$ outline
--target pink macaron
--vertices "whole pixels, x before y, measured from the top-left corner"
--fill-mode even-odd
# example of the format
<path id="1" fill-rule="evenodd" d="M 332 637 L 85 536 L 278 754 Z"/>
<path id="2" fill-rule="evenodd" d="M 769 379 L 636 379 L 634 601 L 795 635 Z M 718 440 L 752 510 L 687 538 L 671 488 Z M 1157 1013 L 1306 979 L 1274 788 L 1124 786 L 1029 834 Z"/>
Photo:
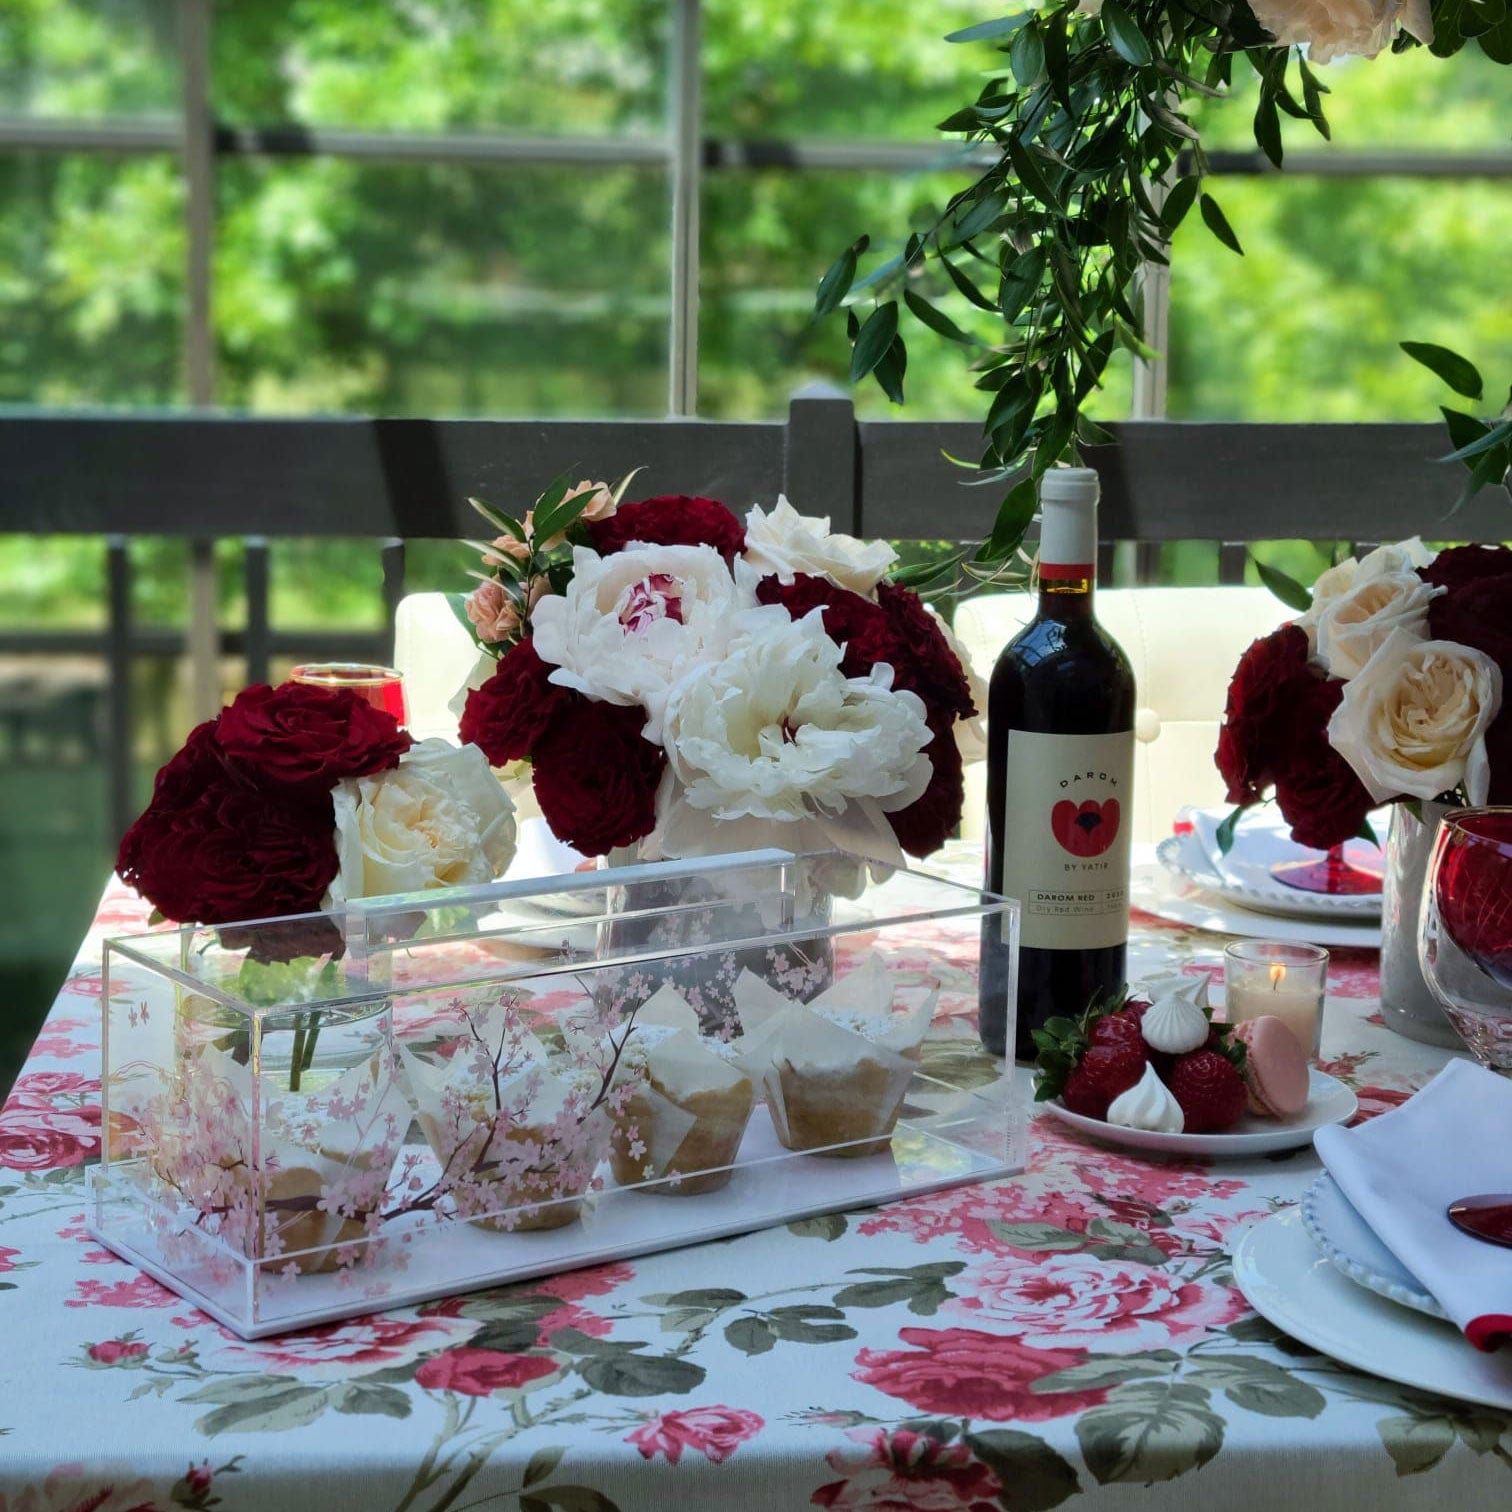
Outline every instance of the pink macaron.
<path id="1" fill-rule="evenodd" d="M 1264 1015 L 1235 1026 L 1232 1036 L 1246 1045 L 1244 1072 L 1250 1111 L 1263 1116 L 1290 1118 L 1303 1110 L 1309 1098 L 1309 1074 L 1307 1058 L 1288 1026 L 1279 1017 Z"/>

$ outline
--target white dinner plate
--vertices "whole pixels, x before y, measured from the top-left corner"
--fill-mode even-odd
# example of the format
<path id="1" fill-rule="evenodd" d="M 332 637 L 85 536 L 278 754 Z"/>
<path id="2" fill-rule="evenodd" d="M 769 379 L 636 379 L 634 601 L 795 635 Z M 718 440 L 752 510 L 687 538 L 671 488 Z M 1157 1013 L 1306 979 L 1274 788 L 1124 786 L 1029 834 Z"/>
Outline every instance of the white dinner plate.
<path id="1" fill-rule="evenodd" d="M 1152 864 L 1133 867 L 1131 877 L 1131 902 L 1134 907 L 1168 921 L 1238 938 L 1301 940 L 1328 947 L 1343 946 L 1369 950 L 1381 948 L 1381 926 L 1378 918 L 1359 922 L 1318 918 L 1295 918 L 1257 912 L 1197 886 L 1180 875 Z"/>
<path id="2" fill-rule="evenodd" d="M 1205 1134 L 1168 1133 L 1128 1129 L 1072 1112 L 1055 1099 L 1038 1105 L 1063 1122 L 1102 1141 L 1125 1148 L 1197 1157 L 1232 1157 L 1255 1156 L 1311 1144 L 1313 1131 L 1328 1124 L 1348 1122 L 1359 1107 L 1354 1093 L 1340 1080 L 1312 1068 L 1309 1101 L 1300 1114 L 1286 1121 L 1246 1114 L 1231 1131 Z"/>
<path id="3" fill-rule="evenodd" d="M 1324 1172 L 1304 1196 L 1300 1205 L 1302 1223 L 1309 1237 L 1329 1261 L 1350 1280 L 1398 1304 L 1440 1319 L 1446 1316 L 1438 1302 L 1389 1249 L 1349 1201 L 1330 1174 Z"/>
<path id="4" fill-rule="evenodd" d="M 1299 1209 L 1292 1208 L 1264 1219 L 1244 1232 L 1232 1250 L 1235 1282 L 1257 1312 L 1293 1338 L 1349 1366 L 1409 1386 L 1482 1405 L 1512 1410 L 1512 1350 L 1478 1352 L 1453 1325 L 1396 1305 L 1346 1279 L 1316 1248 L 1306 1233 Z"/>
<path id="5" fill-rule="evenodd" d="M 1157 858 L 1168 870 L 1225 900 L 1255 911 L 1289 919 L 1313 919 L 1356 922 L 1378 920 L 1381 908 L 1380 892 L 1365 894 L 1325 894 L 1288 886 L 1272 875 L 1271 866 L 1289 861 L 1323 860 L 1323 853 L 1301 847 L 1275 828 L 1258 829 L 1244 835 L 1242 824 L 1233 848 L 1224 859 L 1221 871 L 1214 863 L 1195 833 L 1169 836 L 1157 845 Z"/>

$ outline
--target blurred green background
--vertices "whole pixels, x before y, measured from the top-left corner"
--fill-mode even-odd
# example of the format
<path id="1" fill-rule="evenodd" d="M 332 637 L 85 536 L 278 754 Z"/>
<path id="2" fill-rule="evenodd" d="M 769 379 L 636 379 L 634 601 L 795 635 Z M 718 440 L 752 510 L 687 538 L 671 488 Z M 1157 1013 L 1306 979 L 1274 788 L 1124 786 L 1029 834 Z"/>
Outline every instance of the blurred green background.
<path id="1" fill-rule="evenodd" d="M 218 160 L 212 309 L 219 405 L 262 413 L 656 416 L 666 411 L 670 187 L 662 166 L 436 165 L 239 157 Z M 1168 407 L 1171 417 L 1270 420 L 1432 419 L 1447 394 L 1395 346 L 1403 338 L 1444 343 L 1475 359 L 1495 382 L 1512 367 L 1506 250 L 1512 243 L 1512 179 L 1264 177 L 1223 179 L 1214 188 L 1248 253 L 1234 258 L 1189 218 L 1174 247 Z M 654 139 L 666 132 L 670 14 L 667 0 L 419 0 L 398 7 L 337 0 L 240 0 L 213 5 L 213 109 L 224 125 Z M 0 405 L 139 408 L 186 403 L 184 175 L 176 154 L 0 150 Z M 839 323 L 809 324 L 813 283 L 838 250 L 863 230 L 888 249 L 962 181 L 943 144 L 919 172 L 858 168 L 711 168 L 702 185 L 698 412 L 716 418 L 780 417 L 793 390 L 814 378 L 843 382 L 849 358 Z M 990 12 L 977 0 L 705 0 L 702 54 L 703 136 L 726 141 L 935 144 L 934 123 L 974 92 L 993 54 L 940 39 Z M 0 1066 L 26 1044 L 90 915 L 111 856 L 97 711 L 104 670 L 97 658 L 46 658 L 0 655 L 0 1004 Z M 181 107 L 176 0 L 8 0 L 0 10 L 0 116 L 72 122 L 172 120 Z M 1507 74 L 1473 49 L 1446 63 L 1417 52 L 1324 68 L 1337 150 L 1505 153 L 1512 130 Z M 103 556 L 98 540 L 0 536 L 0 631 L 103 625 Z M 272 612 L 279 627 L 380 626 L 379 566 L 372 542 L 277 545 Z M 142 657 L 137 673 L 139 789 L 184 735 L 188 720 L 182 660 Z M 908 418 L 975 416 L 981 409 L 956 350 L 921 333 L 910 344 Z M 179 627 L 186 619 L 183 545 L 135 543 L 137 622 Z M 439 544 L 410 551 L 410 587 L 457 586 L 469 553 Z M 1210 146 L 1249 149 L 1250 108 L 1242 97 L 1203 108 Z M 238 543 L 217 546 L 224 625 L 238 624 Z M 1211 551 L 1174 546 L 1163 565 L 1179 581 L 1212 576 Z M 1270 547 L 1292 573 L 1309 580 L 1326 558 L 1328 543 Z M 1128 369 L 1113 372 L 1098 412 L 1128 413 Z M 1290 151 L 1332 150 L 1288 120 Z M 871 385 L 857 395 L 863 414 L 889 409 Z M 658 479 L 656 487 L 694 489 L 698 479 Z M 941 301 L 963 325 L 972 312 Z"/>

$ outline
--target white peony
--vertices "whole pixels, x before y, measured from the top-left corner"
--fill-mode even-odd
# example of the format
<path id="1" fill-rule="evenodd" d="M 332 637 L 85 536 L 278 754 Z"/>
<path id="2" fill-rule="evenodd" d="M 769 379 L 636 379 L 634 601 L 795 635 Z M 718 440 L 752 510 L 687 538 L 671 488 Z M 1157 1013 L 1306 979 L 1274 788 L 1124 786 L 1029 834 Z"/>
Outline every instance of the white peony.
<path id="1" fill-rule="evenodd" d="M 1252 0 L 1251 7 L 1258 22 L 1281 45 L 1307 44 L 1309 60 L 1323 64 L 1343 55 L 1372 58 L 1393 40 L 1399 26 L 1427 46 L 1434 39 L 1430 0 Z"/>
<path id="2" fill-rule="evenodd" d="M 778 606 L 749 610 L 740 617 L 736 637 L 723 660 L 685 677 L 669 695 L 663 729 L 670 764 L 658 800 L 658 824 L 647 854 L 687 855 L 779 844 L 796 851 L 838 848 L 883 864 L 902 865 L 902 855 L 884 815 L 918 799 L 932 773 L 923 751 L 931 738 L 922 701 L 910 692 L 891 689 L 891 668 L 879 665 L 865 678 L 847 678 L 840 672 L 841 648 L 825 634 L 819 608 L 795 622 Z"/>
<path id="3" fill-rule="evenodd" d="M 573 577 L 564 595 L 544 598 L 533 613 L 534 647 L 541 659 L 556 666 L 549 680 L 602 701 L 624 706 L 639 704 L 647 709 L 646 737 L 660 740 L 662 711 L 669 688 L 689 669 L 720 656 L 728 642 L 732 617 L 746 604 L 720 554 L 710 546 L 661 546 L 636 544 L 605 558 L 583 547 L 573 550 Z"/>
<path id="4" fill-rule="evenodd" d="M 1390 633 L 1399 630 L 1419 640 L 1427 639 L 1429 604 L 1447 590 L 1426 583 L 1414 571 L 1366 573 L 1364 563 L 1353 584 L 1328 602 L 1316 622 L 1316 657 L 1331 676 L 1347 680 L 1358 674 Z"/>
<path id="5" fill-rule="evenodd" d="M 366 777 L 341 780 L 333 791 L 339 869 L 322 906 L 339 907 L 345 900 L 489 882 L 506 869 L 514 855 L 516 836 L 514 808 L 480 749 L 472 745 L 457 747 L 433 738 L 414 744 L 395 768 Z"/>
<path id="6" fill-rule="evenodd" d="M 781 494 L 770 514 L 764 514 L 759 506 L 753 506 L 748 515 L 744 560 L 766 575 L 776 574 L 784 583 L 791 583 L 797 573 L 823 576 L 842 587 L 869 597 L 897 555 L 884 541 L 867 543 L 849 535 L 829 533 L 830 518 L 801 516 Z"/>
<path id="7" fill-rule="evenodd" d="M 1464 783 L 1471 804 L 1485 803 L 1490 779 L 1484 734 L 1502 704 L 1502 675 L 1496 663 L 1483 653 L 1454 642 L 1421 640 L 1400 629 L 1392 631 L 1361 671 L 1348 684 L 1327 728 L 1330 743 L 1342 754 L 1378 803 L 1403 795 L 1430 800 Z"/>

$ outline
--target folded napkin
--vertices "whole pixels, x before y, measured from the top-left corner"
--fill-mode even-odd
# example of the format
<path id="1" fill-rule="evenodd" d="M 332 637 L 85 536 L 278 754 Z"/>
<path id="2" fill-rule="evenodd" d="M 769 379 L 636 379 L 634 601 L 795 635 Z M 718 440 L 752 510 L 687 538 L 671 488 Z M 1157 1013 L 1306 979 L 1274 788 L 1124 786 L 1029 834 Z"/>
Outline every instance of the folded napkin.
<path id="1" fill-rule="evenodd" d="M 1305 847 L 1291 839 L 1290 825 L 1276 806 L 1268 805 L 1246 811 L 1235 826 L 1232 846 L 1226 854 L 1219 845 L 1218 830 L 1233 810 L 1229 808 L 1188 808 L 1181 817 L 1190 824 L 1195 839 L 1212 873 L 1231 885 L 1264 885 L 1271 881 L 1272 868 L 1278 864 L 1320 857 L 1325 853 Z M 1379 866 L 1380 850 L 1361 840 L 1349 844 L 1348 857 L 1357 864 Z M 1375 834 L 1384 836 L 1390 816 L 1386 810 L 1376 810 L 1369 816 Z"/>
<path id="2" fill-rule="evenodd" d="M 1433 1296 L 1478 1349 L 1491 1349 L 1512 1332 L 1512 1251 L 1473 1239 L 1452 1226 L 1445 1210 L 1457 1198 L 1480 1193 L 1512 1192 L 1512 1082 L 1469 1061 L 1454 1061 L 1405 1104 L 1357 1128 L 1326 1127 L 1317 1131 L 1313 1140 L 1324 1165 L 1363 1219 Z"/>

